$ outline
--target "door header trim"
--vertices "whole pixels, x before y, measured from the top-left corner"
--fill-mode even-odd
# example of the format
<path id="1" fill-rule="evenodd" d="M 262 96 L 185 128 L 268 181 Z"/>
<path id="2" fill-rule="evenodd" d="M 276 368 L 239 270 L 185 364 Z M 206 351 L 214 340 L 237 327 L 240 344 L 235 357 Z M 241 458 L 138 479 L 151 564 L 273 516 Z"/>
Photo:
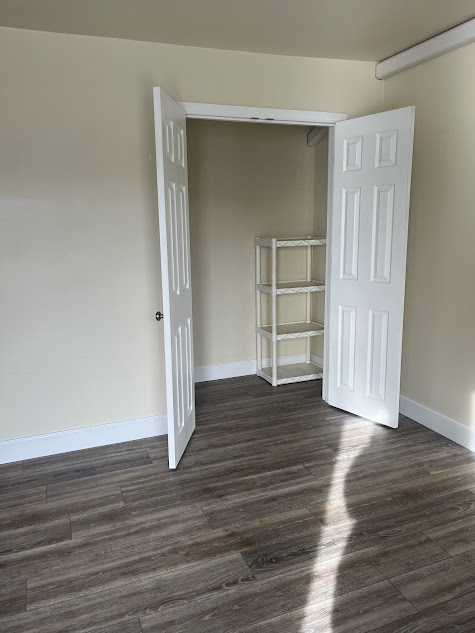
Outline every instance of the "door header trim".
<path id="1" fill-rule="evenodd" d="M 347 120 L 349 116 L 345 113 L 337 113 L 302 110 L 295 110 L 260 107 L 188 102 L 178 102 L 186 114 L 187 118 L 198 119 L 276 124 L 332 127 L 336 122 Z"/>

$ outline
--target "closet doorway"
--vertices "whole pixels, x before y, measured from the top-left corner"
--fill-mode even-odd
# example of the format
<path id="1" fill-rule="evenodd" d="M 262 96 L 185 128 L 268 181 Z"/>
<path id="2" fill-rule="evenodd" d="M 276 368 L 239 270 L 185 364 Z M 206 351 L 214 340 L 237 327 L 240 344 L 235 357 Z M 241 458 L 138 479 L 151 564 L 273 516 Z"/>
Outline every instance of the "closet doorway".
<path id="1" fill-rule="evenodd" d="M 246 123 L 261 128 L 257 124 L 315 126 L 308 136 L 310 141 L 319 139 L 328 128 L 328 180 L 324 333 L 323 358 L 323 397 L 329 404 L 388 426 L 397 427 L 407 234 L 414 111 L 411 107 L 350 120 L 343 114 L 206 104 L 176 103 L 161 88 L 154 88 L 154 95 L 160 235 L 161 252 L 168 424 L 169 468 L 176 467 L 195 427 L 193 339 L 191 288 L 190 227 L 189 222 L 186 119 L 193 118 Z M 278 237 L 302 237 L 293 232 L 287 236 L 280 231 Z M 244 317 L 253 324 L 253 314 Z"/>

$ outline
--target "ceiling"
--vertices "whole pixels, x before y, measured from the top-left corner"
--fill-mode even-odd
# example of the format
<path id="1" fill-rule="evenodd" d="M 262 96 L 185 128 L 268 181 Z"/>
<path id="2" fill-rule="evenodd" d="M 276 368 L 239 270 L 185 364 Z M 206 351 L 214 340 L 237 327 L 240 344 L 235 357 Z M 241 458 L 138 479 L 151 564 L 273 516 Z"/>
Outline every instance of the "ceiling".
<path id="1" fill-rule="evenodd" d="M 214 48 L 286 55 L 376 61 L 379 61 L 475 16 L 475 0 L 0 0 L 0 26 L 46 31 L 178 44 Z"/>

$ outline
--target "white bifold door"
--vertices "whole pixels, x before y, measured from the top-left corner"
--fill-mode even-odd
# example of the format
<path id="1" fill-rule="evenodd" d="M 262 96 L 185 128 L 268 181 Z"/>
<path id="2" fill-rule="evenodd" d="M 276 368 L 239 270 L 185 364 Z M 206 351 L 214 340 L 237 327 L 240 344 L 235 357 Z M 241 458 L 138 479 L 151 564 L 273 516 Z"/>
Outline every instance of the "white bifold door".
<path id="1" fill-rule="evenodd" d="M 182 108 L 160 88 L 154 88 L 154 104 L 160 241 L 162 275 L 163 309 L 167 401 L 169 468 L 176 468 L 195 428 L 195 411 L 192 310 L 189 228 L 187 159 L 186 146 L 186 115 Z"/>
<path id="2" fill-rule="evenodd" d="M 326 292 L 324 399 L 331 405 L 388 426 L 398 427 L 400 375 L 408 218 L 413 139 L 414 107 L 400 109 L 336 123 L 333 134 L 333 155 L 330 159 L 329 212 Z"/>

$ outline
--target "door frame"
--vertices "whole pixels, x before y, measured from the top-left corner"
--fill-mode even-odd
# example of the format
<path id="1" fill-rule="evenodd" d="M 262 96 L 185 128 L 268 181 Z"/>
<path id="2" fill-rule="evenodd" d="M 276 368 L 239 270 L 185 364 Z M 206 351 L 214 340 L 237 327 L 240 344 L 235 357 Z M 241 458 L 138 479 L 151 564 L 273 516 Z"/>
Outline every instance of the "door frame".
<path id="1" fill-rule="evenodd" d="M 333 168 L 334 158 L 334 145 L 335 133 L 333 125 L 329 130 L 328 135 L 328 163 L 327 186 L 327 217 L 326 236 L 331 234 L 333 219 L 333 184 L 334 172 Z M 331 285 L 326 281 L 330 278 L 331 264 L 331 244 L 327 238 L 326 247 L 325 280 L 325 317 L 324 324 L 329 324 L 330 304 Z M 323 351 L 324 349 L 323 363 L 322 399 L 327 400 L 328 390 L 329 364 L 329 355 L 330 351 L 329 336 L 324 336 Z"/>
<path id="2" fill-rule="evenodd" d="M 349 117 L 347 113 L 283 109 L 263 107 L 246 106 L 192 102 L 178 102 L 185 112 L 187 119 L 197 119 L 269 124 L 328 127 L 328 181 L 327 204 L 327 236 L 331 230 L 332 220 L 332 197 L 334 138 L 334 123 L 347 120 Z M 324 341 L 323 373 L 322 386 L 322 398 L 326 398 L 327 391 L 329 355 L 329 337 L 325 336 Z M 330 246 L 327 241 L 326 248 L 326 269 L 325 278 L 328 279 L 331 263 Z M 325 323 L 328 323 L 328 310 L 329 302 L 327 298 L 331 291 L 329 284 L 325 284 Z"/>
<path id="3" fill-rule="evenodd" d="M 185 112 L 187 119 L 195 119 L 250 123 L 290 125 L 328 127 L 329 138 L 328 157 L 328 185 L 327 208 L 327 234 L 329 233 L 332 223 L 332 199 L 331 195 L 333 174 L 332 163 L 334 148 L 334 124 L 349 119 L 348 113 L 289 109 L 221 104 L 179 101 L 178 104 Z M 329 346 L 328 337 L 325 337 L 324 346 L 322 391 L 322 397 L 326 398 L 328 376 Z M 331 264 L 330 247 L 327 241 L 326 250 L 326 278 L 329 273 Z M 327 299 L 331 290 L 327 283 L 325 289 L 325 322 L 327 322 L 329 301 Z"/>
<path id="4" fill-rule="evenodd" d="M 178 102 L 185 112 L 188 119 L 200 119 L 271 124 L 332 127 L 338 122 L 348 120 L 348 114 L 344 113 L 327 112 L 304 110 L 279 109 L 275 108 L 246 106 L 190 102 Z"/>

